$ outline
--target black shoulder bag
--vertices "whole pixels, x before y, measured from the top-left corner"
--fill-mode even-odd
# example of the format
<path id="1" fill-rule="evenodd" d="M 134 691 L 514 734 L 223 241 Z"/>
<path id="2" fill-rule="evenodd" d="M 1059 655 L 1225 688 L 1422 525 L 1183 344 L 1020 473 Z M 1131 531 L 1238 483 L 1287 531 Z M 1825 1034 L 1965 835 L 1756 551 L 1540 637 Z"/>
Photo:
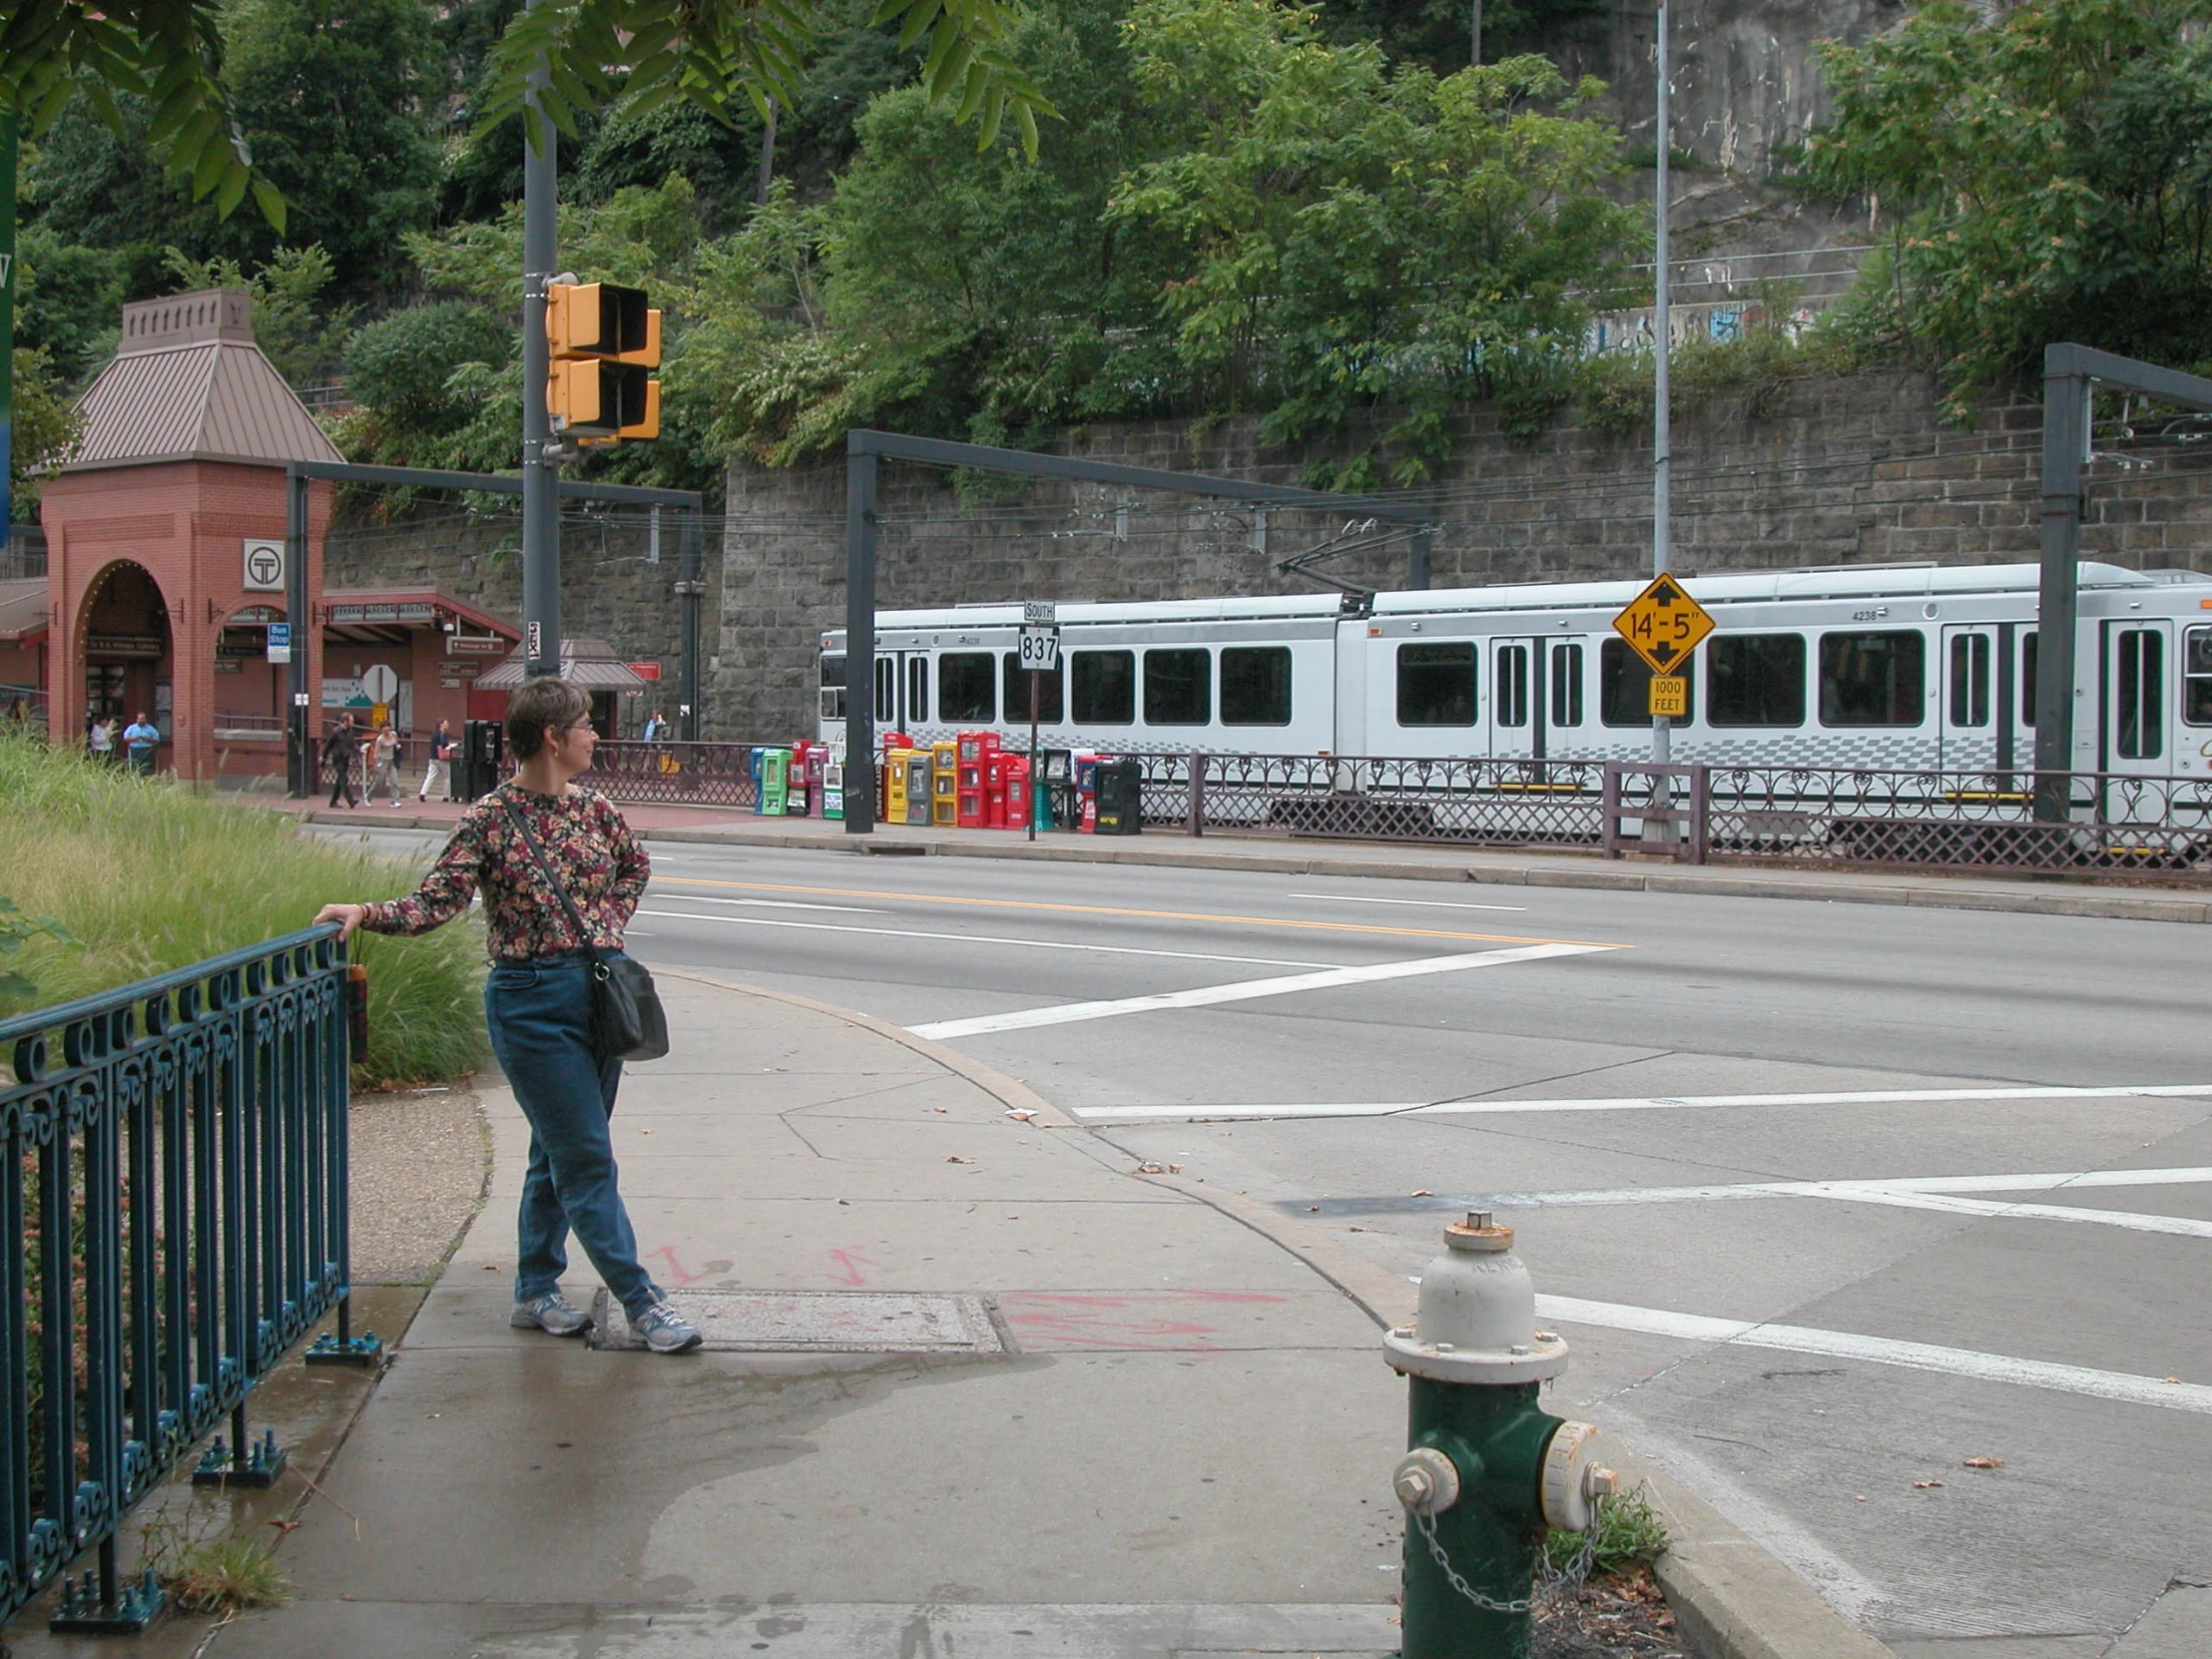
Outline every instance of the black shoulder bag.
<path id="1" fill-rule="evenodd" d="M 670 1051 L 666 1018 L 651 975 L 643 965 L 625 956 L 611 959 L 591 943 L 589 931 L 540 844 L 510 798 L 501 803 L 559 899 L 591 963 L 591 1026 L 594 1045 L 603 1058 L 631 1061 L 658 1060 Z"/>

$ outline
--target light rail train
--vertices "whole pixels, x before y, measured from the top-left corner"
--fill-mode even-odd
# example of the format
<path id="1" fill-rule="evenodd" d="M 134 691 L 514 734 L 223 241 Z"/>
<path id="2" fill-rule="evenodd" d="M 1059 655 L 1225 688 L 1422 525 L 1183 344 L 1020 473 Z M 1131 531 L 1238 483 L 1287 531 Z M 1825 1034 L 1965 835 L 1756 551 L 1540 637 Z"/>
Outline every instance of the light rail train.
<path id="1" fill-rule="evenodd" d="M 1649 759 L 1648 671 L 1610 626 L 1641 582 L 1584 582 L 1382 593 L 1355 610 L 1331 595 L 1058 605 L 1063 667 L 1041 681 L 1041 741 L 1054 748 L 1134 752 L 1641 761 Z M 1718 623 L 1692 661 L 1690 714 L 1673 724 L 1676 763 L 2001 772 L 2032 767 L 2038 567 L 2011 565 L 1847 568 L 1710 575 L 1681 583 Z M 2073 771 L 2142 776 L 2212 775 L 2212 575 L 2080 565 Z M 873 721 L 923 743 L 980 728 L 1027 740 L 1030 688 L 1015 656 L 1023 606 L 1012 603 L 882 612 L 877 621 Z M 844 633 L 822 635 L 820 735 L 829 742 L 844 736 Z"/>

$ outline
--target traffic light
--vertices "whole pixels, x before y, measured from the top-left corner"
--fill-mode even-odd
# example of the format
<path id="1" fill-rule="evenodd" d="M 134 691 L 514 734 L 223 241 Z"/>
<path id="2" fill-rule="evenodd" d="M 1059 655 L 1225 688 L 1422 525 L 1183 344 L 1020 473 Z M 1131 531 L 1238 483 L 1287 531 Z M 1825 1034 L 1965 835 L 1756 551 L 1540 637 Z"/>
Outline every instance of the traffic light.
<path id="1" fill-rule="evenodd" d="M 585 441 L 657 438 L 659 431 L 659 385 L 650 373 L 661 361 L 661 312 L 648 305 L 645 290 L 608 283 L 548 283 L 546 321 L 551 357 L 548 397 L 553 429 Z"/>

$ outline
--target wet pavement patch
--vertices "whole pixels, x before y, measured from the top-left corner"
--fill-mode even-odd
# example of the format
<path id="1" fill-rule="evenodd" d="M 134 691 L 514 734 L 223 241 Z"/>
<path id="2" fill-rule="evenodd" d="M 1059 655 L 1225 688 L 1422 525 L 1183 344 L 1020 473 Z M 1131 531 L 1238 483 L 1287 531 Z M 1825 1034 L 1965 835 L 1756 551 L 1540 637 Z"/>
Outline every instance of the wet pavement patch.
<path id="1" fill-rule="evenodd" d="M 991 1300 L 975 1295 L 857 1292 L 676 1291 L 668 1293 L 668 1301 L 701 1330 L 704 1351 L 741 1353 L 903 1354 L 984 1357 L 1007 1356 L 1019 1352 Z M 594 1297 L 591 1347 L 607 1350 L 644 1350 L 643 1342 L 632 1334 L 624 1311 L 601 1289 Z"/>

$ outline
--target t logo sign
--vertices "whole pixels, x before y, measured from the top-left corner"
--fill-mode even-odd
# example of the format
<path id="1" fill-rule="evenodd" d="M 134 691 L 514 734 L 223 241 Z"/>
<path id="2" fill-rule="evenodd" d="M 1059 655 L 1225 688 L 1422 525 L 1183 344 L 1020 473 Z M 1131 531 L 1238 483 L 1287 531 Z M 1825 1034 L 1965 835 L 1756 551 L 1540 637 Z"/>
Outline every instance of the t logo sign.
<path id="1" fill-rule="evenodd" d="M 243 588 L 256 591 L 282 591 L 285 587 L 286 570 L 285 543 L 279 539 L 246 539 L 243 544 Z"/>

